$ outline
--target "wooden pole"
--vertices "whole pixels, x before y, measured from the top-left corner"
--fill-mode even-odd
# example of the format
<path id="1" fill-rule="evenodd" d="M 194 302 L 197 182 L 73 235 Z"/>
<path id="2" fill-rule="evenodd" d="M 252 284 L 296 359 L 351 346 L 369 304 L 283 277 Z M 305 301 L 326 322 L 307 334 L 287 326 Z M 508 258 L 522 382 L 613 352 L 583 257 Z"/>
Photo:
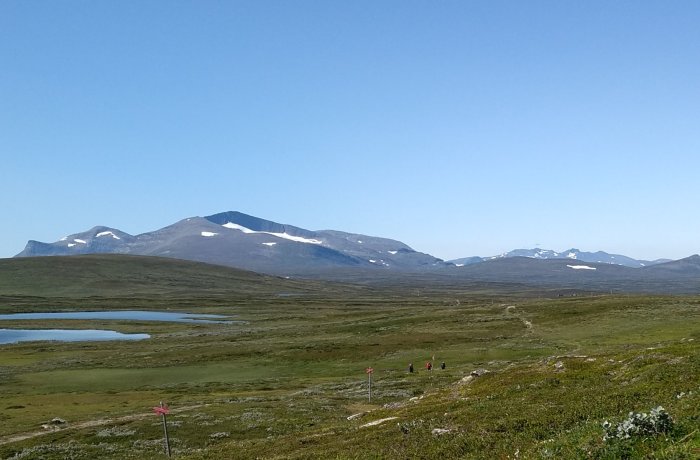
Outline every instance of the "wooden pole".
<path id="1" fill-rule="evenodd" d="M 371 394 L 372 378 L 372 374 L 371 371 L 368 375 L 368 384 L 369 382 L 368 389 L 368 397 L 370 404 L 371 402 Z"/>
<path id="2" fill-rule="evenodd" d="M 167 454 L 168 458 L 171 458 L 171 450 L 169 441 L 169 437 L 167 427 L 167 422 L 165 410 L 161 412 L 164 432 L 164 438 L 166 454 Z M 160 407 L 163 408 L 165 407 L 163 402 L 161 400 L 160 405 Z"/>
<path id="3" fill-rule="evenodd" d="M 369 367 L 365 370 L 368 375 L 368 399 L 371 404 L 371 389 L 373 368 Z"/>

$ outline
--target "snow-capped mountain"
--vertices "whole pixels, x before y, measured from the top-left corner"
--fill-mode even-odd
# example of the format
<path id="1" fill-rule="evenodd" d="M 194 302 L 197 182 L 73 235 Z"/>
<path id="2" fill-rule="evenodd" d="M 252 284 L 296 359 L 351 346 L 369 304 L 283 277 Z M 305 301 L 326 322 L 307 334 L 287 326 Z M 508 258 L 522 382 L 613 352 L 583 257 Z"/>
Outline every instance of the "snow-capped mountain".
<path id="1" fill-rule="evenodd" d="M 87 231 L 70 235 L 62 238 L 58 241 L 54 243 L 44 243 L 32 240 L 28 242 L 25 248 L 18 256 L 53 255 L 81 254 L 98 253 L 117 253 L 128 252 L 128 246 L 135 241 L 135 237 L 117 229 L 101 226 L 97 226 Z"/>
<path id="2" fill-rule="evenodd" d="M 670 261 L 667 259 L 660 259 L 652 261 L 634 259 L 623 255 L 615 254 L 610 254 L 602 251 L 592 252 L 587 252 L 574 248 L 559 252 L 552 250 L 537 248 L 531 249 L 516 249 L 512 251 L 498 255 L 489 257 L 469 257 L 451 260 L 450 262 L 458 266 L 469 265 L 480 262 L 504 258 L 519 257 L 523 257 L 546 260 L 553 259 L 569 259 L 583 262 L 619 265 L 628 267 L 639 268 Z"/>
<path id="3" fill-rule="evenodd" d="M 360 271 L 373 278 L 380 274 L 431 273 L 441 275 L 467 276 L 476 279 L 494 280 L 498 279 L 525 282 L 541 272 L 543 279 L 561 277 L 568 280 L 576 272 L 577 280 L 588 277 L 599 278 L 602 272 L 613 279 L 622 273 L 613 269 L 644 269 L 635 275 L 624 274 L 623 278 L 637 279 L 644 273 L 653 278 L 675 276 L 679 273 L 695 273 L 687 267 L 697 265 L 693 258 L 690 263 L 661 266 L 668 260 L 646 261 L 604 252 L 585 252 L 574 248 L 564 251 L 555 251 L 538 248 L 530 249 L 518 249 L 492 257 L 469 257 L 446 262 L 431 255 L 419 252 L 398 240 L 332 230 L 313 231 L 291 225 L 278 223 L 238 212 L 229 211 L 204 217 L 190 217 L 160 229 L 138 235 L 131 235 L 115 228 L 98 226 L 86 231 L 69 235 L 53 243 L 30 241 L 17 257 L 67 255 L 99 253 L 128 254 L 167 257 L 210 263 L 277 275 L 330 276 L 341 279 L 351 272 L 356 276 Z M 652 265 L 660 268 L 656 271 L 647 271 Z M 551 271 L 558 267 L 559 275 Z"/>
<path id="4" fill-rule="evenodd" d="M 358 268 L 417 271 L 451 266 L 440 259 L 414 250 L 405 244 L 395 240 L 330 230 L 312 231 L 290 225 L 282 224 L 237 212 L 230 211 L 209 216 L 188 218 L 158 230 L 134 236 L 114 228 L 95 227 L 87 231 L 67 236 L 53 243 L 30 241 L 17 257 L 103 253 L 113 253 L 169 257 L 224 265 L 266 273 L 287 275 L 312 273 L 335 268 Z"/>

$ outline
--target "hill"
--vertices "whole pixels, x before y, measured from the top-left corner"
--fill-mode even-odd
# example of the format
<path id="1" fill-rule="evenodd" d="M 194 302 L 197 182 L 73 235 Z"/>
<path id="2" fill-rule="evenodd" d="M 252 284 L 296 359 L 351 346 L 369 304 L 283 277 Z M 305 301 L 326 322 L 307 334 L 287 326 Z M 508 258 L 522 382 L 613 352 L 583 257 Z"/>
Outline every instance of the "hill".
<path id="1" fill-rule="evenodd" d="M 260 274 L 228 267 L 168 258 L 106 254 L 92 255 L 38 257 L 0 259 L 0 299 L 6 303 L 20 299 L 33 303 L 42 298 L 55 304 L 64 298 L 68 303 L 74 298 L 81 299 L 81 304 L 99 299 L 129 299 L 130 304 L 139 298 L 160 299 L 196 298 L 201 297 L 237 300 L 275 298 L 280 296 L 309 295 L 323 294 L 325 296 L 348 295 L 358 290 L 353 286 L 321 282 L 293 280 Z"/>

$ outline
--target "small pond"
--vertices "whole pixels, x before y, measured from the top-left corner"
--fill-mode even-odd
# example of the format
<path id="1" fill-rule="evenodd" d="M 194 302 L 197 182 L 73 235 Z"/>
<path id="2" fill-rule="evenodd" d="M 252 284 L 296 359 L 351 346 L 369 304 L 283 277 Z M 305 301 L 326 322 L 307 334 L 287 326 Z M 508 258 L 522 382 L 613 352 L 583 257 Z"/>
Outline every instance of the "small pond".
<path id="1" fill-rule="evenodd" d="M 130 340 L 141 340 L 150 338 L 150 334 L 126 334 L 108 330 L 81 330 L 59 329 L 0 329 L 0 344 L 6 344 L 29 341 L 60 341 L 64 342 L 93 341 Z"/>

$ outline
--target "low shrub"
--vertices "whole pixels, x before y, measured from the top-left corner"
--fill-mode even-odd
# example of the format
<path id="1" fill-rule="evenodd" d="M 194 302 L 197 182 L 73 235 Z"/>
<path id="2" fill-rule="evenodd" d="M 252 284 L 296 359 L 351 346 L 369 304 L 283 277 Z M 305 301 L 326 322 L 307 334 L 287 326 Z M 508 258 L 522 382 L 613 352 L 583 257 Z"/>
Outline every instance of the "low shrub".
<path id="1" fill-rule="evenodd" d="M 603 424 L 603 428 L 605 432 L 603 439 L 605 441 L 612 439 L 628 439 L 635 437 L 653 435 L 670 432 L 673 427 L 673 420 L 661 405 L 654 408 L 648 413 L 638 413 L 630 412 L 627 418 L 619 423 L 615 426 L 610 422 L 606 420 Z"/>

